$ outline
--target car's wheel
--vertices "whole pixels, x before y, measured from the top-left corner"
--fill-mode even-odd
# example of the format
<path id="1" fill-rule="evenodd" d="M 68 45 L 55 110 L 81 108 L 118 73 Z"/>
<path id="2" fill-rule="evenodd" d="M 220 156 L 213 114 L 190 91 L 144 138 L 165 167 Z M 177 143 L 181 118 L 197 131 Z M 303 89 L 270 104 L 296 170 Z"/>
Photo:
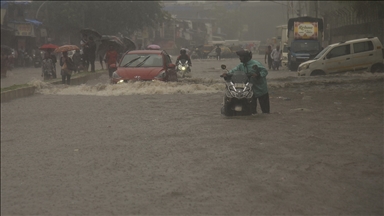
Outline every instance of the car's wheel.
<path id="1" fill-rule="evenodd" d="M 316 76 L 325 75 L 325 72 L 321 70 L 317 70 L 313 71 L 310 75 L 312 76 Z"/>
<path id="2" fill-rule="evenodd" d="M 382 68 L 384 68 L 382 64 L 376 64 L 371 67 L 371 71 L 372 73 L 379 72 L 384 72 L 384 69 Z"/>

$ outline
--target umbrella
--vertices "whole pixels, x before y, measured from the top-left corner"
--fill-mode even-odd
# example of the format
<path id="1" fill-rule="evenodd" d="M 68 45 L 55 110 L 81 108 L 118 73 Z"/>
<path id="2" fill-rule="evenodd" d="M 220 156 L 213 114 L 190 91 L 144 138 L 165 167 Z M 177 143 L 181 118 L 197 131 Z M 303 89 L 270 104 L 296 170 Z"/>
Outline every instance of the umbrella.
<path id="1" fill-rule="evenodd" d="M 100 39 L 101 43 L 98 47 L 98 52 L 106 52 L 109 48 L 110 44 L 111 45 L 117 50 L 115 51 L 121 52 L 125 51 L 126 47 L 124 43 L 116 36 L 110 35 L 103 35 Z"/>
<path id="2" fill-rule="evenodd" d="M 136 44 L 130 39 L 126 37 L 123 37 L 122 40 L 125 45 L 127 50 L 136 50 L 137 48 Z"/>
<path id="3" fill-rule="evenodd" d="M 4 54 L 8 55 L 12 54 L 12 48 L 8 46 L 4 45 L 1 45 L 1 53 Z"/>
<path id="4" fill-rule="evenodd" d="M 59 46 L 52 44 L 45 44 L 43 45 L 38 49 L 43 50 L 49 50 L 53 49 L 53 50 L 59 47 Z"/>
<path id="5" fill-rule="evenodd" d="M 102 35 L 100 39 L 101 40 L 115 40 L 121 42 L 119 43 L 123 43 L 119 38 L 119 37 L 112 35 Z"/>
<path id="6" fill-rule="evenodd" d="M 159 45 L 151 44 L 152 45 L 148 45 L 147 48 L 147 49 L 152 50 L 160 50 L 161 49 Z"/>
<path id="7" fill-rule="evenodd" d="M 125 48 L 126 48 L 124 44 L 120 43 L 119 42 L 114 40 L 109 40 L 111 41 L 106 41 L 103 43 L 101 45 L 103 49 L 108 50 L 109 48 L 109 46 L 113 46 L 117 52 L 124 52 Z"/>
<path id="8" fill-rule="evenodd" d="M 88 37 L 90 36 L 94 36 L 96 38 L 100 38 L 103 36 L 95 30 L 94 29 L 86 28 L 79 31 L 81 32 L 79 33 L 87 35 Z"/>
<path id="9" fill-rule="evenodd" d="M 79 47 L 78 47 L 75 45 L 64 45 L 62 46 L 61 46 L 55 49 L 54 52 L 56 53 L 69 51 L 76 50 L 80 50 Z"/>

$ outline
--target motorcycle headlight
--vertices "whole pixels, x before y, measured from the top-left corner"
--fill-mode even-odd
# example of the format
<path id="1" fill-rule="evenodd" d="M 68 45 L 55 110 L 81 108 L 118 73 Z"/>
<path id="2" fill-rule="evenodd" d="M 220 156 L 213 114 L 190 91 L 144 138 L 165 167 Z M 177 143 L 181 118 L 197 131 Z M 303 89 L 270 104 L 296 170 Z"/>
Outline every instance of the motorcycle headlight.
<path id="1" fill-rule="evenodd" d="M 185 70 L 186 68 L 185 67 L 181 67 L 181 70 Z"/>
<path id="2" fill-rule="evenodd" d="M 182 68 L 182 65 L 178 65 L 178 69 L 181 70 L 182 70 L 183 66 Z"/>

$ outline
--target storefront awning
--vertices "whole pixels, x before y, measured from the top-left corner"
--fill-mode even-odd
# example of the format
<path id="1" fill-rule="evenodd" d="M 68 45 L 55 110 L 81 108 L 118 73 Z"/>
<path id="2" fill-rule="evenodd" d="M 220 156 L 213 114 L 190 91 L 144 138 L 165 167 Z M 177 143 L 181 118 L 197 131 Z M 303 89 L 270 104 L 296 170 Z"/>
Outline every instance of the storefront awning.
<path id="1" fill-rule="evenodd" d="M 25 19 L 25 21 L 21 21 L 13 20 L 9 21 L 9 23 L 30 23 L 36 26 L 39 26 L 43 24 L 43 23 L 37 20 L 29 19 Z"/>
<path id="2" fill-rule="evenodd" d="M 5 31 L 14 32 L 16 31 L 16 29 L 5 25 L 1 25 L 1 31 Z"/>
<path id="3" fill-rule="evenodd" d="M 37 20 L 29 19 L 25 19 L 25 21 L 29 22 L 37 26 L 39 26 L 43 24 L 43 23 Z"/>
<path id="4" fill-rule="evenodd" d="M 1 8 L 3 9 L 7 9 L 9 4 L 24 5 L 28 5 L 32 3 L 32 1 L 14 1 L 16 0 L 10 1 L 4 1 L 2 0 L 1 3 Z"/>
<path id="5" fill-rule="evenodd" d="M 6 1 L 1 1 L 1 8 L 3 9 L 7 9 L 8 7 L 8 2 Z"/>

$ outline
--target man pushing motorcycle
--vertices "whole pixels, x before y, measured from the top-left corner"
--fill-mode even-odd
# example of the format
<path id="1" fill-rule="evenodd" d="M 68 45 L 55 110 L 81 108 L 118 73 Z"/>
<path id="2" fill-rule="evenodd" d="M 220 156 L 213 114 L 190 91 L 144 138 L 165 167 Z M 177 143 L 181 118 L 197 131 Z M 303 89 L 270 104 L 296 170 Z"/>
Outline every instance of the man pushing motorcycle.
<path id="1" fill-rule="evenodd" d="M 252 114 L 257 114 L 257 100 L 259 100 L 260 107 L 263 113 L 270 113 L 270 108 L 269 97 L 266 78 L 268 72 L 264 66 L 258 61 L 252 59 L 252 52 L 246 49 L 243 49 L 236 52 L 239 57 L 241 63 L 227 73 L 232 74 L 236 71 L 242 71 L 248 74 L 253 74 L 253 75 L 250 81 L 253 85 L 253 96 L 254 98 L 252 106 L 253 106 L 252 110 Z M 226 76 L 228 74 L 223 72 L 222 76 Z"/>

